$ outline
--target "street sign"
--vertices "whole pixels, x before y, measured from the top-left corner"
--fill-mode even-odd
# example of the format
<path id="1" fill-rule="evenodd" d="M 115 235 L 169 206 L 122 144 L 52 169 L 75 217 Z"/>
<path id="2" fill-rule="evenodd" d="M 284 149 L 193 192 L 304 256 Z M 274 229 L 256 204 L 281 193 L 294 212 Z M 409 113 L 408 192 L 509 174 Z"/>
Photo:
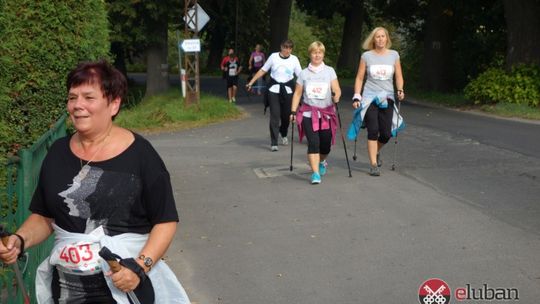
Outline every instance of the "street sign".
<path id="1" fill-rule="evenodd" d="M 201 48 L 200 41 L 200 39 L 184 39 L 180 46 L 184 51 L 185 52 L 200 52 Z"/>
<path id="2" fill-rule="evenodd" d="M 208 15 L 199 4 L 196 4 L 196 5 L 188 10 L 187 15 L 189 16 L 189 20 L 188 25 L 190 29 L 194 30 L 196 29 L 194 19 L 195 21 L 195 9 L 197 12 L 197 32 L 201 31 L 201 30 L 207 23 L 210 19 Z M 182 17 L 186 23 L 186 16 Z"/>

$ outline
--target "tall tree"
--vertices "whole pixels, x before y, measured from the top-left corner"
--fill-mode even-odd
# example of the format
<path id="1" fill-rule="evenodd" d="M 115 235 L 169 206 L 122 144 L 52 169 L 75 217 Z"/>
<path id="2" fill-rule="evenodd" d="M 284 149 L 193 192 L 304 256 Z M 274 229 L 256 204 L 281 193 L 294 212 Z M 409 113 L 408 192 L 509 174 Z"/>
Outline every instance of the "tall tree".
<path id="1" fill-rule="evenodd" d="M 452 45 L 452 41 L 454 30 L 454 13 L 449 0 L 430 0 L 428 6 L 428 13 L 425 27 L 424 50 L 424 56 L 422 66 L 422 85 L 424 89 L 443 91 L 448 91 L 453 88 L 452 75 L 452 60 L 453 56 Z"/>
<path id="2" fill-rule="evenodd" d="M 218 69 L 225 49 L 237 47 L 236 51 L 243 64 L 247 64 L 250 52 L 256 43 L 267 46 L 266 38 L 268 33 L 268 18 L 262 18 L 266 12 L 268 0 L 200 0 L 199 3 L 210 16 L 211 20 L 204 30 L 203 36 L 208 50 L 208 55 L 206 65 L 206 69 L 210 71 Z"/>
<path id="3" fill-rule="evenodd" d="M 226 48 L 228 32 L 230 32 L 232 28 L 232 24 L 230 22 L 230 14 L 231 12 L 230 7 L 233 1 L 231 0 L 208 0 L 200 2 L 211 19 L 211 21 L 208 25 L 207 33 L 206 37 L 208 46 L 208 57 L 206 65 L 206 69 L 210 71 L 218 69 L 223 53 L 224 48 Z"/>
<path id="4" fill-rule="evenodd" d="M 337 68 L 354 69 L 358 64 L 358 51 L 359 45 L 362 39 L 362 28 L 364 15 L 363 0 L 353 0 L 349 2 L 351 6 L 345 13 L 345 21 L 342 38 L 341 46 L 341 50 L 337 64 Z"/>
<path id="5" fill-rule="evenodd" d="M 288 37 L 289 24 L 290 14 L 291 14 L 292 0 L 269 0 L 268 6 L 268 10 L 270 23 L 270 52 L 279 51 L 281 42 Z"/>
<path id="6" fill-rule="evenodd" d="M 146 59 L 147 69 L 146 97 L 168 90 L 169 86 L 167 56 L 168 51 L 167 46 L 169 20 L 173 18 L 177 19 L 183 15 L 184 2 L 180 0 L 142 0 L 138 1 L 122 0 L 108 0 L 108 7 L 109 15 L 112 27 L 112 36 L 113 50 L 116 56 L 121 58 L 127 54 L 143 55 Z"/>
<path id="7" fill-rule="evenodd" d="M 513 66 L 520 63 L 533 63 L 540 64 L 540 0 L 522 0 L 518 1 L 504 0 L 505 17 L 507 25 L 507 43 L 506 66 L 509 70 Z"/>
<path id="8" fill-rule="evenodd" d="M 350 69 L 355 70 L 358 63 L 360 45 L 362 38 L 362 29 L 365 17 L 365 9 L 364 0 L 297 0 L 298 6 L 309 13 L 325 19 L 330 23 L 335 11 L 346 18 L 341 36 L 341 45 L 337 63 L 337 68 L 342 69 Z"/>

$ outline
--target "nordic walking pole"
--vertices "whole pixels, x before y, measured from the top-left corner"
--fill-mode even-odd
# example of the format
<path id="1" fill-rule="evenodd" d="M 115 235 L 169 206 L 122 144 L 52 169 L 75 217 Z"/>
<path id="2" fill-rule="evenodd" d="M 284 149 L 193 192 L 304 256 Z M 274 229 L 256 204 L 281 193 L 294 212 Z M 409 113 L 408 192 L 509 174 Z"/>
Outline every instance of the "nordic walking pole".
<path id="1" fill-rule="evenodd" d="M 294 137 L 294 125 L 296 120 L 294 118 L 291 122 L 291 148 L 290 165 L 290 170 L 292 173 L 293 169 L 293 155 Z"/>
<path id="2" fill-rule="evenodd" d="M 352 177 L 352 175 L 347 151 L 346 144 L 343 133 L 342 128 L 342 123 L 339 110 L 338 105 L 339 104 L 335 103 L 336 110 L 338 117 L 340 132 L 344 148 L 346 159 L 347 165 L 348 167 L 349 177 Z"/>
<path id="3" fill-rule="evenodd" d="M 110 268 L 113 273 L 120 271 L 122 266 L 121 265 L 116 259 L 117 256 L 111 253 L 109 249 L 107 247 L 103 247 L 100 251 L 99 254 L 102 259 L 106 261 Z M 133 304 L 141 304 L 141 303 L 134 292 L 135 291 L 127 291 L 126 294 Z"/>
<path id="4" fill-rule="evenodd" d="M 399 133 L 396 129 L 396 134 L 394 144 L 395 142 L 394 148 L 394 152 L 393 163 L 391 169 L 393 171 L 395 171 L 396 163 L 397 151 L 398 137 L 398 133 Z M 401 102 L 402 101 L 398 100 L 397 120 L 397 128 L 399 128 L 401 114 L 400 116 L 400 108 Z"/>
<path id="5" fill-rule="evenodd" d="M 30 298 L 26 290 L 22 276 L 18 265 L 16 261 L 12 266 L 13 271 L 14 271 L 17 283 L 18 288 L 20 291 L 23 297 L 24 304 L 30 304 Z M 10 235 L 10 234 L 4 230 L 4 226 L 0 225 L 0 236 L 2 240 L 3 245 L 7 247 L 8 239 Z"/>

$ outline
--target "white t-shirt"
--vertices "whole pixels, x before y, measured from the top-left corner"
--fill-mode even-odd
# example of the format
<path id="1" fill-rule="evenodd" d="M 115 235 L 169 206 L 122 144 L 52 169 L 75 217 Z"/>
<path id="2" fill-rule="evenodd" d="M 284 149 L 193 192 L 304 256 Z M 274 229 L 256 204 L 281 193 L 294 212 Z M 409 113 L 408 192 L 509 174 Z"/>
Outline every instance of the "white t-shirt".
<path id="1" fill-rule="evenodd" d="M 279 56 L 279 52 L 271 54 L 261 69 L 266 72 L 270 71 L 270 76 L 275 80 L 280 83 L 285 83 L 293 79 L 294 75 L 298 76 L 302 70 L 298 59 L 295 55 L 291 55 L 285 59 Z M 269 91 L 275 93 L 279 93 L 279 85 L 275 84 L 269 88 Z M 292 88 L 286 87 L 287 94 L 292 94 Z"/>

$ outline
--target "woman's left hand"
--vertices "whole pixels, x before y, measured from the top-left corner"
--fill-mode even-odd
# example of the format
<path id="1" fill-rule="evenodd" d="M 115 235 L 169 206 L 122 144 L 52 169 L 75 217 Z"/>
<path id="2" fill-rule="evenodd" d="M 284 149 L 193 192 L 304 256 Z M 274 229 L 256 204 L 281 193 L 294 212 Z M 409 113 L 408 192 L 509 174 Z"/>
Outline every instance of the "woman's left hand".
<path id="1" fill-rule="evenodd" d="M 397 92 L 397 96 L 400 101 L 404 99 L 405 95 L 403 90 L 398 90 Z"/>
<path id="2" fill-rule="evenodd" d="M 120 290 L 124 292 L 128 292 L 133 290 L 140 284 L 140 279 L 138 275 L 131 270 L 127 268 L 122 266 L 122 268 L 118 272 L 111 274 L 111 278 L 115 286 Z"/>

